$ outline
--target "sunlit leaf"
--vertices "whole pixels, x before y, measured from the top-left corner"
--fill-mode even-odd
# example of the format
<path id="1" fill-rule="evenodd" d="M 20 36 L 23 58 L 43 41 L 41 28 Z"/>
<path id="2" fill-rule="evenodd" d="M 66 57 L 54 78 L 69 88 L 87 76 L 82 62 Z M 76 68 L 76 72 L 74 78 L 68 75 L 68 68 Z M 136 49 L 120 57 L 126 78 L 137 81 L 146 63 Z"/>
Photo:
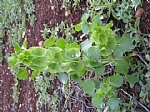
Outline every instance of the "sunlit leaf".
<path id="1" fill-rule="evenodd" d="M 15 52 L 18 53 L 20 52 L 21 48 L 19 44 L 20 43 L 14 42 L 13 45 Z"/>
<path id="2" fill-rule="evenodd" d="M 19 80 L 26 80 L 28 77 L 28 73 L 26 69 L 21 67 L 20 67 L 17 72 L 16 75 Z"/>
<path id="3" fill-rule="evenodd" d="M 75 28 L 76 31 L 80 31 L 81 29 L 81 24 L 80 23 L 76 25 Z"/>
<path id="4" fill-rule="evenodd" d="M 57 39 L 56 46 L 57 47 L 59 47 L 64 50 L 65 48 L 66 43 L 65 39 L 61 38 L 58 40 Z"/>
<path id="5" fill-rule="evenodd" d="M 38 76 L 39 71 L 33 71 L 31 75 L 31 80 L 33 80 L 36 76 L 37 74 Z"/>
<path id="6" fill-rule="evenodd" d="M 42 56 L 46 54 L 46 52 L 44 48 L 40 47 L 31 47 L 30 49 L 33 55 L 38 56 Z"/>
<path id="7" fill-rule="evenodd" d="M 50 38 L 45 40 L 44 43 L 44 45 L 46 48 L 54 45 L 55 43 L 55 38 L 54 37 L 50 37 Z"/>

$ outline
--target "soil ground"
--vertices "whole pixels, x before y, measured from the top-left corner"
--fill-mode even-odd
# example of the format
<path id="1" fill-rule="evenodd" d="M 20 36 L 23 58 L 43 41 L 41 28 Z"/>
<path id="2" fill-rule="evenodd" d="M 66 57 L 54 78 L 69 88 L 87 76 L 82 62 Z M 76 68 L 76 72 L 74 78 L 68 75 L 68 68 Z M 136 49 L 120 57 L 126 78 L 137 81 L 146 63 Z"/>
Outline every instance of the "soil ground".
<path id="1" fill-rule="evenodd" d="M 81 17 L 84 12 L 84 10 L 82 10 L 82 8 L 84 9 L 86 6 L 85 1 L 81 3 L 81 9 L 79 9 L 75 11 L 72 10 L 70 16 L 69 14 L 67 18 L 65 15 L 65 10 L 61 8 L 62 4 L 61 1 L 57 0 L 34 0 L 35 8 L 35 13 L 36 19 L 35 23 L 33 27 L 30 26 L 29 23 L 26 24 L 27 30 L 25 37 L 28 41 L 28 47 L 34 46 L 38 46 L 38 43 L 43 40 L 44 40 L 41 34 L 41 30 L 45 29 L 44 28 L 43 24 L 47 24 L 47 27 L 50 28 L 56 26 L 57 23 L 62 23 L 60 22 L 66 20 L 68 24 L 72 24 L 70 23 L 76 24 L 80 22 Z M 0 112 L 39 112 L 36 108 L 36 104 L 37 96 L 35 92 L 35 90 L 33 86 L 33 81 L 27 80 L 18 82 L 20 83 L 19 95 L 19 99 L 18 103 L 15 103 L 11 97 L 12 93 L 12 86 L 14 85 L 14 81 L 13 76 L 10 71 L 7 63 L 4 59 L 2 63 L 0 66 Z M 145 10 L 141 18 L 140 28 L 143 33 L 147 33 L 147 35 L 150 31 L 150 5 L 146 1 L 143 5 L 144 10 Z M 77 102 L 72 105 L 71 111 L 70 109 L 69 112 L 78 112 L 82 108 L 79 102 Z M 12 51 L 11 47 L 10 49 L 4 49 L 3 54 L 4 57 L 8 52 Z M 91 109 L 85 109 L 84 112 L 96 112 L 95 108 Z M 48 109 L 43 107 L 42 112 L 50 112 L 52 111 Z M 59 112 L 66 112 L 66 110 L 62 110 L 60 107 Z M 7 36 L 4 41 L 5 44 L 7 41 Z M 127 87 L 128 91 L 133 91 L 128 87 Z M 144 110 L 140 110 L 139 112 L 145 112 Z M 7 48 L 7 44 L 5 45 L 6 47 L 4 48 Z M 62 104 L 64 103 L 63 101 Z"/>

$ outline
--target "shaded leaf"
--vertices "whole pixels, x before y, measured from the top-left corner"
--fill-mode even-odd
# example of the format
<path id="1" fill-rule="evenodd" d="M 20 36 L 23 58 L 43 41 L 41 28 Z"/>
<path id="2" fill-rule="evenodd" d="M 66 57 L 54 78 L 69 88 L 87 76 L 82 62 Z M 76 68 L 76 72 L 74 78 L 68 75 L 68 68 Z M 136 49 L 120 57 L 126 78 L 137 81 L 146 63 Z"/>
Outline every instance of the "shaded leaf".
<path id="1" fill-rule="evenodd" d="M 88 50 L 88 57 L 89 55 L 91 59 L 95 61 L 100 59 L 101 58 L 100 51 L 97 47 L 90 47 Z"/>
<path id="2" fill-rule="evenodd" d="M 92 45 L 92 40 L 90 39 L 88 39 L 86 40 L 81 43 L 81 47 L 82 51 L 87 52 L 88 50 Z"/>
<path id="3" fill-rule="evenodd" d="M 119 74 L 127 74 L 129 69 L 129 63 L 125 60 L 121 59 L 123 60 L 117 60 L 117 65 L 116 63 L 115 71 Z"/>
<path id="4" fill-rule="evenodd" d="M 96 68 L 95 67 L 95 71 L 96 75 L 104 75 L 105 70 L 105 66 L 102 65 L 100 66 Z"/>
<path id="5" fill-rule="evenodd" d="M 92 103 L 95 107 L 99 108 L 100 106 L 103 102 L 102 100 L 104 99 L 100 97 L 96 95 L 97 96 L 92 97 Z"/>
<path id="6" fill-rule="evenodd" d="M 138 81 L 138 77 L 137 77 L 134 75 L 127 75 L 126 78 L 127 82 L 129 82 L 131 88 L 133 88 L 135 83 L 139 82 Z"/>
<path id="7" fill-rule="evenodd" d="M 119 107 L 120 100 L 119 99 L 114 97 L 114 99 L 112 96 L 110 99 L 109 97 L 108 104 L 107 102 L 108 106 L 112 109 L 115 109 Z"/>
<path id="8" fill-rule="evenodd" d="M 62 72 L 60 72 L 58 76 L 58 79 L 64 84 L 66 84 L 69 78 L 68 78 L 67 74 L 66 74 Z"/>
<path id="9" fill-rule="evenodd" d="M 95 83 L 93 81 L 89 80 L 88 79 L 85 83 L 84 81 L 83 89 L 85 93 L 92 95 L 94 93 L 95 89 Z"/>
<path id="10" fill-rule="evenodd" d="M 118 87 L 120 87 L 123 83 L 123 77 L 120 75 L 115 75 L 110 77 L 110 82 L 113 86 Z"/>

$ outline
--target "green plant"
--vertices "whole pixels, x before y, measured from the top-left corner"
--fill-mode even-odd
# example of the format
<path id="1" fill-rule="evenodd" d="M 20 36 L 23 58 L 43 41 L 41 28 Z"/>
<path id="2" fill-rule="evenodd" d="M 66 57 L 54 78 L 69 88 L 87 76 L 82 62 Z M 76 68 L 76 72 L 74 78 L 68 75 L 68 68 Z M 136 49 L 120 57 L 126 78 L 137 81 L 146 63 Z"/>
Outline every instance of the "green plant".
<path id="1" fill-rule="evenodd" d="M 53 85 L 54 84 L 53 82 L 55 78 L 56 77 L 52 74 L 44 72 L 43 71 L 41 76 L 41 74 L 39 74 L 36 76 L 34 85 L 36 92 L 38 95 L 39 96 L 37 102 L 36 101 L 36 106 L 40 112 L 41 110 L 41 108 L 45 106 L 45 107 L 48 106 L 48 108 L 53 109 L 51 110 L 56 112 L 57 110 L 57 106 L 59 101 L 58 94 L 58 93 L 55 89 L 53 92 L 53 94 L 49 94 L 48 91 L 49 89 L 50 91 L 54 89 Z"/>
<path id="2" fill-rule="evenodd" d="M 8 38 L 8 42 L 6 44 L 10 46 L 11 46 L 13 42 L 20 42 L 22 38 L 25 38 L 21 35 L 26 31 L 26 22 L 29 22 L 31 26 L 33 26 L 35 17 L 34 16 L 33 11 L 34 13 L 34 8 L 33 1 L 31 0 L 26 0 L 22 1 L 14 0 L 13 1 L 9 0 L 2 0 L 0 6 L 0 41 L 4 40 L 2 39 L 7 37 L 4 36 L 7 36 Z M 3 48 L 5 47 L 3 42 L 1 43 L 0 43 L 2 47 L 0 50 L 0 57 L 1 57 L 1 53 Z M 0 59 L 0 60 L 1 61 L 3 59 Z"/>
<path id="3" fill-rule="evenodd" d="M 47 28 L 46 24 L 44 24 L 45 28 L 41 31 L 42 33 L 43 38 L 46 39 L 52 37 L 54 37 L 56 39 L 63 38 L 61 37 L 65 38 L 66 41 L 70 43 L 75 42 L 77 42 L 77 38 L 76 37 L 75 38 L 73 34 L 75 33 L 74 27 L 75 26 L 71 24 L 71 26 L 70 26 L 64 21 L 63 21 L 59 24 L 58 24 L 53 28 Z"/>
<path id="4" fill-rule="evenodd" d="M 12 67 L 19 64 L 20 66 L 16 75 L 19 80 L 24 80 L 28 78 L 28 73 L 26 69 L 28 67 L 32 69 L 33 71 L 31 75 L 31 79 L 33 79 L 40 73 L 44 71 L 49 72 L 53 74 L 61 74 L 63 81 L 68 79 L 66 74 L 69 74 L 72 79 L 78 82 L 83 89 L 85 93 L 90 95 L 92 98 L 92 104 L 98 108 L 102 107 L 100 105 L 103 101 L 103 99 L 108 98 L 107 104 L 111 109 L 115 109 L 119 107 L 120 100 L 116 96 L 116 92 L 115 88 L 120 87 L 123 83 L 123 75 L 127 75 L 129 68 L 128 60 L 125 58 L 127 57 L 123 55 L 125 52 L 129 52 L 134 48 L 128 34 L 123 34 L 122 38 L 114 32 L 111 28 L 113 24 L 111 21 L 109 24 L 103 24 L 100 20 L 100 15 L 96 15 L 92 18 L 92 22 L 86 22 L 90 15 L 84 14 L 82 18 L 82 22 L 76 25 L 75 29 L 78 31 L 82 30 L 85 35 L 89 35 L 91 39 L 86 40 L 80 44 L 76 43 L 77 42 L 72 43 L 68 43 L 65 39 L 61 38 L 57 40 L 53 37 L 45 40 L 44 44 L 45 48 L 37 47 L 32 47 L 28 49 L 25 41 L 23 45 L 24 50 L 22 50 L 19 44 L 15 43 L 14 46 L 15 54 L 14 52 L 9 60 L 9 65 Z M 105 71 L 105 66 L 109 65 L 110 64 L 116 67 L 114 70 L 115 72 L 114 76 L 106 77 L 103 76 Z M 85 71 L 90 71 L 89 77 L 83 81 L 79 79 L 84 75 Z M 98 77 L 104 77 L 102 82 L 98 81 Z M 93 73 L 95 74 L 94 79 L 90 79 Z M 52 39 L 54 41 L 48 41 Z"/>

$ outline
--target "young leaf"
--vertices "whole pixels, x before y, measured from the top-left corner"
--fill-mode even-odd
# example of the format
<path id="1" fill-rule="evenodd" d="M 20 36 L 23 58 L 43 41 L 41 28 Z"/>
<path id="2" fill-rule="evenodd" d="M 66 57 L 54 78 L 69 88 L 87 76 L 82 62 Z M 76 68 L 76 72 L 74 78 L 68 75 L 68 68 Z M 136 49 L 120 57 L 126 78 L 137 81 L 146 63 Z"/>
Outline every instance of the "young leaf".
<path id="1" fill-rule="evenodd" d="M 66 43 L 65 39 L 61 38 L 58 40 L 57 39 L 56 46 L 57 47 L 59 47 L 64 50 L 65 48 Z"/>
<path id="2" fill-rule="evenodd" d="M 103 102 L 102 100 L 104 99 L 100 97 L 96 95 L 97 96 L 92 97 L 92 103 L 95 107 L 99 108 L 100 106 Z"/>
<path id="3" fill-rule="evenodd" d="M 95 83 L 93 81 L 89 80 L 85 81 L 87 82 L 84 82 L 83 88 L 84 92 L 91 95 L 94 94 L 95 88 Z"/>
<path id="4" fill-rule="evenodd" d="M 69 78 L 68 77 L 66 73 L 60 72 L 58 76 L 58 79 L 64 84 L 66 84 Z"/>
<path id="5" fill-rule="evenodd" d="M 108 104 L 107 102 L 108 106 L 112 109 L 115 109 L 119 107 L 120 100 L 119 99 L 114 97 L 114 99 L 112 96 L 110 99 L 109 97 Z"/>
<path id="6" fill-rule="evenodd" d="M 20 67 L 17 72 L 16 75 L 19 80 L 26 80 L 28 77 L 28 73 L 26 69 L 21 67 Z"/>
<path id="7" fill-rule="evenodd" d="M 35 77 L 39 72 L 40 71 L 33 71 L 31 75 L 31 79 L 32 81 Z"/>
<path id="8" fill-rule="evenodd" d="M 23 41 L 22 49 L 27 49 L 27 39 L 25 37 L 24 43 Z"/>
<path id="9" fill-rule="evenodd" d="M 8 59 L 8 62 L 9 66 L 13 67 L 17 62 L 17 60 L 15 58 L 11 57 Z"/>
<path id="10" fill-rule="evenodd" d="M 20 45 L 16 42 L 14 42 L 13 45 L 14 49 L 16 53 L 19 53 L 21 49 Z"/>
<path id="11" fill-rule="evenodd" d="M 123 79 L 121 75 L 115 75 L 110 77 L 110 82 L 113 86 L 118 87 L 120 87 L 123 83 Z"/>
<path id="12" fill-rule="evenodd" d="M 104 75 L 105 70 L 105 66 L 102 65 L 100 66 L 96 68 L 95 67 L 95 71 L 96 75 L 100 76 L 98 75 Z"/>
<path id="13" fill-rule="evenodd" d="M 129 69 L 129 63 L 125 60 L 121 59 L 123 60 L 117 60 L 117 65 L 116 63 L 115 71 L 119 74 L 127 74 Z"/>
<path id="14" fill-rule="evenodd" d="M 75 27 L 75 31 L 80 31 L 81 29 L 81 23 L 77 24 Z"/>
<path id="15" fill-rule="evenodd" d="M 86 21 L 89 17 L 89 15 L 90 14 L 87 13 L 83 14 L 81 19 L 82 21 Z"/>
<path id="16" fill-rule="evenodd" d="M 50 37 L 50 38 L 45 40 L 44 42 L 44 46 L 47 48 L 54 45 L 55 43 L 55 38 L 54 37 Z"/>

